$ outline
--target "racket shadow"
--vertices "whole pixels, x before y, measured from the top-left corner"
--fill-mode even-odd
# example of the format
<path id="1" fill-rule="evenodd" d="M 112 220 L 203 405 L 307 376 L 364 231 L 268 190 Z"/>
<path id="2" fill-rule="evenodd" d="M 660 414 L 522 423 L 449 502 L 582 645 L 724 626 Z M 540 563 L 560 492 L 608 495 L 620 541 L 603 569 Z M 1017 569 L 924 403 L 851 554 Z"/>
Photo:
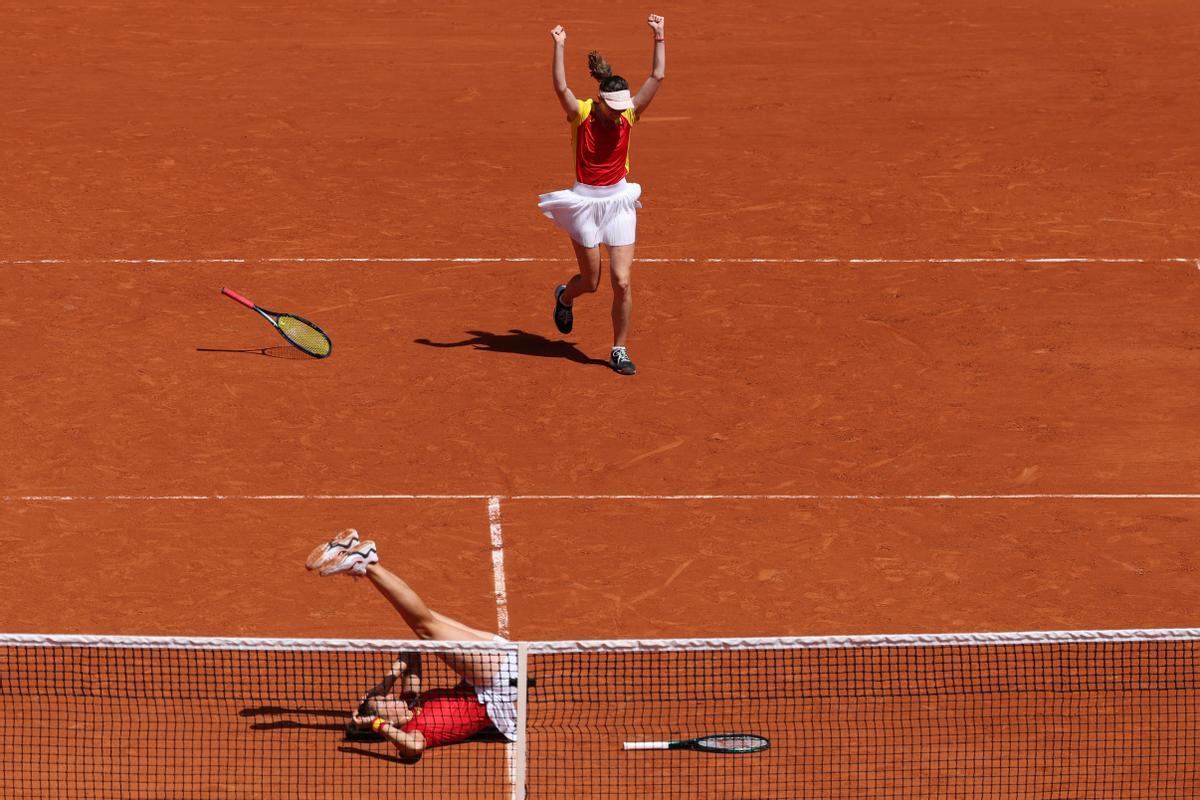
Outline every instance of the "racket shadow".
<path id="1" fill-rule="evenodd" d="M 196 352 L 215 353 L 231 353 L 256 355 L 281 359 L 310 361 L 314 359 L 288 344 L 258 348 L 196 348 Z"/>
<path id="2" fill-rule="evenodd" d="M 476 350 L 548 358 L 559 358 L 582 364 L 608 367 L 608 361 L 590 357 L 578 348 L 573 342 L 548 339 L 542 335 L 517 329 L 511 329 L 506 333 L 498 333 L 474 330 L 465 331 L 471 338 L 450 342 L 435 342 L 425 338 L 414 339 L 415 343 L 426 346 L 438 348 L 447 348 L 470 347 Z"/>

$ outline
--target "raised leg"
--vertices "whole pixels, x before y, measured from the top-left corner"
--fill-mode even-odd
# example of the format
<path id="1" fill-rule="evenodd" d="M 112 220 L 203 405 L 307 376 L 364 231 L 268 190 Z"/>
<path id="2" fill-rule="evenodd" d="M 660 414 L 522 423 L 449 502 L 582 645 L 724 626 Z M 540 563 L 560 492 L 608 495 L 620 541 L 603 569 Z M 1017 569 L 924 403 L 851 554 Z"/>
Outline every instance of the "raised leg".
<path id="1" fill-rule="evenodd" d="M 367 566 L 366 575 L 373 585 L 392 605 L 400 614 L 419 639 L 445 641 L 491 641 L 494 635 L 474 629 L 430 609 L 421 598 L 405 581 L 378 563 Z M 461 677 L 478 686 L 489 683 L 499 667 L 501 659 L 500 653 L 472 652 L 437 654 Z"/>
<path id="2" fill-rule="evenodd" d="M 565 305 L 571 305 L 574 299 L 585 293 L 593 293 L 597 291 L 599 285 L 601 272 L 601 258 L 599 246 L 587 248 L 572 239 L 572 244 L 577 261 L 579 272 L 569 280 L 560 300 Z"/>

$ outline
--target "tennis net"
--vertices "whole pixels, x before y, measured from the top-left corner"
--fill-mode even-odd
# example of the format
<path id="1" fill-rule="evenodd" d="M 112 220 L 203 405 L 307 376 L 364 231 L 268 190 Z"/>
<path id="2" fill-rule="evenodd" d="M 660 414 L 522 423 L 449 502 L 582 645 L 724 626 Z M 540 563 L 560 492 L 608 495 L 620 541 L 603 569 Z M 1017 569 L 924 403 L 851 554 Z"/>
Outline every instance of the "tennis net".
<path id="1" fill-rule="evenodd" d="M 0 635 L 0 796 L 27 798 L 523 798 L 1194 798 L 1200 795 L 1200 629 L 816 638 L 456 643 Z M 462 743 L 430 749 L 415 763 L 369 732 L 348 732 L 350 714 L 401 653 L 421 653 L 423 698 L 454 686 L 459 679 L 439 655 L 495 665 L 492 701 L 510 704 L 505 735 L 491 728 Z M 715 753 L 681 749 L 627 749 L 627 743 L 677 742 L 714 734 L 751 734 L 769 739 L 769 748 L 753 753 Z"/>

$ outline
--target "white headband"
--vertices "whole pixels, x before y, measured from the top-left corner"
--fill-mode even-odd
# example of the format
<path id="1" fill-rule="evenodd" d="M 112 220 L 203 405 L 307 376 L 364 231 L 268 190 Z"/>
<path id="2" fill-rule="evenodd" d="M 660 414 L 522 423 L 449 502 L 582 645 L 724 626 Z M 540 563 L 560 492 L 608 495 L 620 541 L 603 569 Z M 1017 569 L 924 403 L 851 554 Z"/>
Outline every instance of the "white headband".
<path id="1" fill-rule="evenodd" d="M 609 107 L 619 111 L 633 108 L 633 103 L 631 95 L 628 89 L 611 92 L 600 92 L 600 96 Z"/>

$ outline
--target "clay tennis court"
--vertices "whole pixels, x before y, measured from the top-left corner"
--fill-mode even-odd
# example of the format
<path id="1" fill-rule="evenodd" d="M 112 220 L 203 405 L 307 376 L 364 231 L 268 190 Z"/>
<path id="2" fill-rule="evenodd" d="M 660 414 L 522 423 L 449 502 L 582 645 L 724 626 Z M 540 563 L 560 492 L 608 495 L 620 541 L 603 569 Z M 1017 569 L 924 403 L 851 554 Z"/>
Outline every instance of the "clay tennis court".
<path id="1" fill-rule="evenodd" d="M 384 560 L 445 614 L 524 640 L 958 632 L 1193 627 L 1200 613 L 1197 427 L 1200 423 L 1200 204 L 1194 75 L 1200 11 L 1184 1 L 951 4 L 923 2 L 561 6 L 453 3 L 96 3 L 0 11 L 0 64 L 13 92 L 0 115 L 6 166 L 0 184 L 0 327 L 7 341 L 0 441 L 0 544 L 8 557 L 0 632 L 405 639 L 404 624 L 365 586 L 313 579 L 301 566 L 313 543 L 351 524 L 376 539 Z M 669 78 L 634 135 L 631 179 L 643 184 L 632 349 L 640 374 L 622 379 L 607 369 L 609 287 L 579 303 L 572 335 L 553 330 L 550 291 L 575 269 L 567 241 L 536 211 L 536 196 L 570 181 L 569 135 L 549 86 L 550 26 L 567 25 L 568 80 L 581 97 L 589 91 L 583 55 L 596 46 L 636 84 L 650 67 L 645 12 L 667 17 Z M 219 296 L 222 285 L 318 322 L 335 341 L 329 360 L 299 358 L 261 319 Z"/>

